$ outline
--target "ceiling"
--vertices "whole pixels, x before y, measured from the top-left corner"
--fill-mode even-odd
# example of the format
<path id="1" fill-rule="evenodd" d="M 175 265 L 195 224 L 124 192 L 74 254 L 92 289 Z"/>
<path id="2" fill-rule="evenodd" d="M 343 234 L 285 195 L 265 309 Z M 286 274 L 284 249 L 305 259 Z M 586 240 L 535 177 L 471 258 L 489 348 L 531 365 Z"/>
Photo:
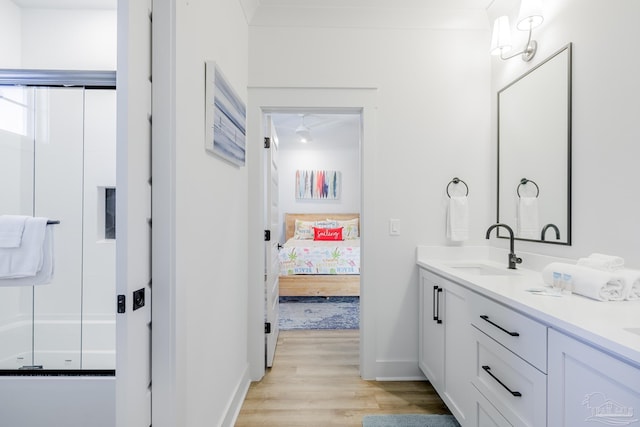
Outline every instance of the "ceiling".
<path id="1" fill-rule="evenodd" d="M 488 29 L 487 10 L 495 0 L 239 0 L 250 26 L 277 26 L 302 27 L 307 26 L 340 27 L 441 28 Z M 300 123 L 300 114 L 296 112 L 272 114 L 282 149 L 316 149 L 321 146 L 327 149 L 338 149 L 358 146 L 360 137 L 360 116 L 356 114 L 335 114 L 317 113 L 305 115 L 305 125 L 311 129 L 313 141 L 305 146 L 298 142 L 295 131 Z M 11 0 L 20 8 L 58 9 L 117 9 L 117 0 Z"/>
<path id="2" fill-rule="evenodd" d="M 111 9 L 115 10 L 117 7 L 117 0 L 11 0 L 17 7 L 28 9 L 28 8 L 41 9 Z"/>
<path id="3" fill-rule="evenodd" d="M 305 114 L 290 112 L 286 113 L 271 113 L 272 118 L 281 150 L 324 150 L 357 149 L 360 141 L 360 115 L 356 113 L 309 113 Z M 307 143 L 301 143 L 295 131 L 301 123 L 304 114 L 304 125 L 310 130 L 312 141 Z"/>

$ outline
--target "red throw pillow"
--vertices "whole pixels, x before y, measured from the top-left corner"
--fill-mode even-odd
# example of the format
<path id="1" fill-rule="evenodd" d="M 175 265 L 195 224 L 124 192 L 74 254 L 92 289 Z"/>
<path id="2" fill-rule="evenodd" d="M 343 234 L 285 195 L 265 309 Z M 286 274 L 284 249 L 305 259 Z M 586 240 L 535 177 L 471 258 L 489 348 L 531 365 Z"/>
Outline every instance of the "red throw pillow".
<path id="1" fill-rule="evenodd" d="M 313 227 L 314 233 L 314 240 L 343 240 L 342 233 L 343 229 L 342 227 L 338 228 L 323 228 Z"/>

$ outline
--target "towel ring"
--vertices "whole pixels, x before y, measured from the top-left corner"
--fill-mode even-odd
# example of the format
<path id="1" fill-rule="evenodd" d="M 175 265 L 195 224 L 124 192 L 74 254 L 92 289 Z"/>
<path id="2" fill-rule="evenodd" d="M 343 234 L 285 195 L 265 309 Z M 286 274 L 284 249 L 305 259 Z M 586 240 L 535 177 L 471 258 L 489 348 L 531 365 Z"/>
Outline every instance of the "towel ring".
<path id="1" fill-rule="evenodd" d="M 521 197 L 519 190 L 520 187 L 527 184 L 528 183 L 532 183 L 536 188 L 536 196 L 534 197 L 538 198 L 540 191 L 538 185 L 533 181 L 526 178 L 522 178 L 520 181 L 520 183 L 517 188 L 517 193 L 518 197 Z"/>
<path id="2" fill-rule="evenodd" d="M 469 192 L 469 189 L 467 184 L 462 180 L 457 177 L 454 177 L 448 184 L 446 188 L 446 192 L 448 197 L 451 198 L 451 196 L 449 192 L 449 186 L 452 184 L 456 184 L 456 185 L 460 183 L 464 184 L 465 188 L 466 188 L 466 192 L 465 196 L 468 196 Z"/>

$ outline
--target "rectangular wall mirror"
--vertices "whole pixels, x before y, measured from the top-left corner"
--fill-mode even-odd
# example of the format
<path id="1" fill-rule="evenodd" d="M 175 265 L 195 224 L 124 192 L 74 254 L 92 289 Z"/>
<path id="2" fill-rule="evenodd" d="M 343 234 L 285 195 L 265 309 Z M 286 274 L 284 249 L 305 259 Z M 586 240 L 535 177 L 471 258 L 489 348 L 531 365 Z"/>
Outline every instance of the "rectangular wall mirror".
<path id="1" fill-rule="evenodd" d="M 571 43 L 557 52 L 498 92 L 498 169 L 497 192 L 497 221 L 512 226 L 516 239 L 566 245 L 571 245 Z M 499 237 L 508 237 L 503 230 Z"/>

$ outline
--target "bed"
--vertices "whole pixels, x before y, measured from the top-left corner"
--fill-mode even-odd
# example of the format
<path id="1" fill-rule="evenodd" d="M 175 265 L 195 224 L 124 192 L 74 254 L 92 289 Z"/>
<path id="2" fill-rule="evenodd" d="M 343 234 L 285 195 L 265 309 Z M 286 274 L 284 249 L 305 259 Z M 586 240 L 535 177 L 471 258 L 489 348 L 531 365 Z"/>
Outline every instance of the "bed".
<path id="1" fill-rule="evenodd" d="M 279 253 L 280 263 L 279 296 L 360 296 L 360 259 L 359 214 L 293 214 L 287 213 L 285 217 L 285 243 Z M 293 238 L 296 234 L 296 220 L 303 221 L 307 224 L 311 222 L 321 223 L 328 220 L 335 221 L 340 225 L 349 224 L 343 228 L 344 240 L 338 241 L 319 241 L 312 238 L 300 239 L 301 226 L 298 230 L 298 238 Z"/>

